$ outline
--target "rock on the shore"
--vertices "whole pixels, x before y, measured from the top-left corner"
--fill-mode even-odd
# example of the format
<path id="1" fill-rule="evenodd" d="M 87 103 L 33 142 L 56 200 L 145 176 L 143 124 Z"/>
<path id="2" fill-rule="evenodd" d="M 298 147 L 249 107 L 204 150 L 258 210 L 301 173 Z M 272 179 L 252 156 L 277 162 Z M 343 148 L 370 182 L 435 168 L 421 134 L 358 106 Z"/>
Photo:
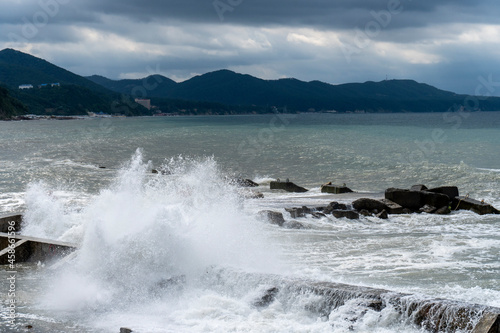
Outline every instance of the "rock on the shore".
<path id="1" fill-rule="evenodd" d="M 480 215 L 489 214 L 500 214 L 500 211 L 489 204 L 476 200 L 466 197 L 455 197 L 452 203 L 452 208 L 455 210 L 459 210 L 463 209 L 466 210 L 470 210 Z"/>
<path id="2" fill-rule="evenodd" d="M 359 213 L 355 212 L 357 211 L 347 210 L 333 210 L 331 213 L 334 217 L 339 218 L 355 219 L 359 219 Z"/>
<path id="3" fill-rule="evenodd" d="M 322 212 L 325 214 L 329 214 L 334 210 L 347 210 L 347 206 L 344 204 L 336 202 L 330 202 L 328 206 L 322 209 Z"/>
<path id="4" fill-rule="evenodd" d="M 390 214 L 401 214 L 405 213 L 405 208 L 400 205 L 388 199 L 384 199 L 386 198 L 379 200 L 387 206 L 387 212 Z"/>
<path id="5" fill-rule="evenodd" d="M 430 189 L 427 191 L 431 192 L 443 194 L 448 196 L 450 201 L 452 201 L 454 198 L 459 196 L 459 191 L 457 187 L 455 186 L 441 186 L 443 187 L 438 187 Z"/>
<path id="6" fill-rule="evenodd" d="M 268 210 L 263 210 L 258 213 L 260 216 L 266 219 L 272 224 L 279 225 L 277 226 L 282 226 L 285 222 L 285 220 L 282 213 Z"/>
<path id="7" fill-rule="evenodd" d="M 289 213 L 290 213 L 291 218 L 295 218 L 304 217 L 307 215 L 305 214 L 312 214 L 312 210 L 309 208 L 305 206 L 303 206 L 299 208 L 297 207 L 289 208 L 285 208 L 285 210 Z"/>
<path id="8" fill-rule="evenodd" d="M 407 208 L 415 212 L 419 210 L 423 206 L 422 201 L 422 191 L 411 191 L 406 189 L 390 188 L 385 191 L 385 198 L 394 202 L 405 208 Z"/>
<path id="9" fill-rule="evenodd" d="M 264 296 L 263 294 L 260 298 L 253 302 L 253 305 L 256 307 L 261 308 L 269 306 L 275 300 L 277 293 L 278 295 L 279 289 L 276 287 L 272 287 L 265 291 Z"/>
<path id="10" fill-rule="evenodd" d="M 427 205 L 435 207 L 440 207 L 447 206 L 450 204 L 451 200 L 446 194 L 437 193 L 426 191 L 421 191 L 422 199 L 421 197 L 423 206 Z"/>
<path id="11" fill-rule="evenodd" d="M 381 219 L 388 219 L 388 214 L 386 210 L 385 209 L 383 210 L 375 216 Z"/>
<path id="12" fill-rule="evenodd" d="M 410 191 L 423 191 L 428 189 L 425 185 L 421 184 L 417 184 L 419 185 L 415 185 L 411 186 Z"/>
<path id="13" fill-rule="evenodd" d="M 248 179 L 237 178 L 232 181 L 238 186 L 243 187 L 258 187 L 259 185 L 259 184 L 249 179 Z"/>
<path id="14" fill-rule="evenodd" d="M 308 190 L 295 184 L 292 182 L 287 181 L 287 182 L 276 181 L 272 181 L 270 184 L 270 189 L 273 190 L 273 189 L 284 190 L 290 192 L 296 192 L 298 193 L 307 192 Z"/>
<path id="15" fill-rule="evenodd" d="M 373 213 L 378 213 L 384 210 L 388 210 L 389 209 L 386 204 L 378 200 L 367 198 L 362 198 L 355 200 L 352 204 L 353 208 L 357 210 L 358 211 L 365 210 L 369 211 Z"/>
<path id="16" fill-rule="evenodd" d="M 324 193 L 340 194 L 345 193 L 351 193 L 353 192 L 351 189 L 344 185 L 336 185 L 329 183 L 326 184 L 321 186 L 321 192 Z"/>

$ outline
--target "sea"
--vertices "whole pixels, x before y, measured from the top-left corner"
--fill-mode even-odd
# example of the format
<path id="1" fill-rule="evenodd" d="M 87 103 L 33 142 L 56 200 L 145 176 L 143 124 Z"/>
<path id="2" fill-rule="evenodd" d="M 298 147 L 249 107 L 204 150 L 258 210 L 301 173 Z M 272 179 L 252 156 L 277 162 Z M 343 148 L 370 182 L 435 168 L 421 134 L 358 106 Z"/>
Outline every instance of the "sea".
<path id="1" fill-rule="evenodd" d="M 286 208 L 325 206 L 334 201 L 347 204 L 360 197 L 383 198 L 387 187 L 408 188 L 419 183 L 429 187 L 458 186 L 460 193 L 500 208 L 500 112 L 461 112 L 444 113 L 354 114 L 283 114 L 223 116 L 190 116 L 20 121 L 0 122 L 0 215 L 24 213 L 22 235 L 74 243 L 78 249 L 62 265 L 52 261 L 16 264 L 14 281 L 10 280 L 12 268 L 0 265 L 0 332 L 120 332 L 121 327 L 137 332 L 425 332 L 429 330 L 389 304 L 381 310 L 363 306 L 354 299 L 332 308 L 321 308 L 321 294 L 278 287 L 283 280 L 298 284 L 333 283 L 387 290 L 419 299 L 441 299 L 500 308 L 500 215 L 479 215 L 471 211 L 453 211 L 450 215 L 414 214 L 390 215 L 388 219 L 361 216 L 359 220 L 311 215 L 293 218 Z M 287 179 L 309 190 L 303 194 L 270 189 L 270 181 Z M 287 223 L 301 228 L 288 228 L 269 223 L 262 210 L 281 212 Z M 319 189 L 326 182 L 347 186 L 355 192 L 347 194 L 324 194 Z M 250 179 L 260 186 L 250 188 L 240 187 L 233 179 Z M 15 302 L 15 321 L 12 317 L 12 298 Z M 14 297 L 8 293 L 14 287 Z"/>

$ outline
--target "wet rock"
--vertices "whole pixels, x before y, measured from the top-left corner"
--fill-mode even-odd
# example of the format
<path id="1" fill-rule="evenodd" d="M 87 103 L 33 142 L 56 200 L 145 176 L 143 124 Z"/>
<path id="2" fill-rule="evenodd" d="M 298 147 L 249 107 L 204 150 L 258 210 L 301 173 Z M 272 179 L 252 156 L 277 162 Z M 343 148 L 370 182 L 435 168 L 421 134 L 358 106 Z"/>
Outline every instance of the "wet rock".
<path id="1" fill-rule="evenodd" d="M 388 219 L 388 215 L 386 210 L 385 209 L 383 210 L 375 216 L 378 218 L 383 219 Z"/>
<path id="2" fill-rule="evenodd" d="M 459 196 L 459 191 L 457 187 L 455 186 L 441 186 L 443 187 L 438 187 L 430 189 L 427 191 L 431 192 L 443 194 L 448 196 L 450 201 L 452 201 L 455 197 Z"/>
<path id="3" fill-rule="evenodd" d="M 244 196 L 247 198 L 252 199 L 260 199 L 264 198 L 264 194 L 260 192 L 255 192 L 257 193 L 252 193 L 248 195 Z"/>
<path id="4" fill-rule="evenodd" d="M 412 212 L 413 211 L 407 208 L 403 208 L 401 215 L 402 214 L 411 214 Z"/>
<path id="5" fill-rule="evenodd" d="M 427 191 L 423 191 L 421 192 L 422 198 L 422 202 L 423 206 L 427 205 L 435 207 L 440 207 L 447 206 L 449 205 L 451 201 L 448 196 L 444 194 L 431 192 Z"/>
<path id="6" fill-rule="evenodd" d="M 382 202 L 378 200 L 367 198 L 362 198 L 355 200 L 352 204 L 353 208 L 357 210 L 358 211 L 362 210 L 366 210 L 371 212 L 378 211 L 376 212 L 380 212 L 383 210 L 388 210 L 388 207 Z"/>
<path id="7" fill-rule="evenodd" d="M 419 208 L 423 206 L 422 201 L 422 192 L 418 191 L 412 191 L 404 189 L 390 188 L 385 191 L 385 198 L 394 202 L 400 205 L 405 208 L 407 208 L 415 212 L 419 210 Z"/>
<path id="8" fill-rule="evenodd" d="M 449 206 L 446 206 L 442 207 L 436 210 L 434 213 L 440 215 L 446 215 L 450 213 L 451 213 L 450 207 Z"/>
<path id="9" fill-rule="evenodd" d="M 435 212 L 437 210 L 436 207 L 426 204 L 427 205 L 425 205 L 418 210 L 421 212 L 431 214 Z"/>
<path id="10" fill-rule="evenodd" d="M 319 219 L 327 216 L 324 213 L 320 212 L 313 212 L 311 213 L 312 217 L 313 217 L 317 219 Z"/>
<path id="11" fill-rule="evenodd" d="M 322 210 L 324 214 L 332 214 L 330 213 L 334 210 L 347 210 L 347 206 L 344 204 L 343 204 L 336 202 L 331 202 L 327 207 Z"/>
<path id="12" fill-rule="evenodd" d="M 384 199 L 379 200 L 387 206 L 387 209 L 386 209 L 389 214 L 403 214 L 404 208 L 400 205 L 390 200 L 384 198 Z"/>
<path id="13" fill-rule="evenodd" d="M 309 208 L 305 206 L 298 208 L 297 207 L 291 208 L 285 208 L 285 209 L 291 216 L 291 218 L 295 218 L 304 217 L 307 215 L 305 214 L 310 214 L 313 212 L 312 209 Z"/>
<path id="14" fill-rule="evenodd" d="M 133 331 L 131 329 L 123 327 L 120 328 L 120 333 L 132 333 Z"/>
<path id="15" fill-rule="evenodd" d="M 243 187 L 258 187 L 259 185 L 259 184 L 249 179 L 245 179 L 237 178 L 232 181 L 238 186 Z"/>
<path id="16" fill-rule="evenodd" d="M 500 211 L 492 206 L 482 201 L 475 200 L 467 197 L 456 197 L 452 203 L 452 208 L 455 210 L 470 210 L 480 215 L 489 214 L 500 214 Z"/>
<path id="17" fill-rule="evenodd" d="M 359 213 L 356 212 L 351 210 L 333 210 L 331 213 L 334 217 L 339 218 L 358 219 L 359 219 Z"/>
<path id="18" fill-rule="evenodd" d="M 283 225 L 284 228 L 289 229 L 308 229 L 305 225 L 297 221 L 286 221 Z"/>
<path id="19" fill-rule="evenodd" d="M 340 194 L 345 193 L 351 193 L 353 192 L 351 189 L 344 185 L 335 185 L 330 182 L 321 186 L 321 192 L 324 193 Z"/>
<path id="20" fill-rule="evenodd" d="M 277 293 L 278 295 L 279 290 L 276 286 L 271 288 L 267 289 L 262 297 L 252 303 L 256 307 L 261 308 L 269 306 L 275 300 Z"/>
<path id="21" fill-rule="evenodd" d="M 290 192 L 296 192 L 298 193 L 307 192 L 308 190 L 295 184 L 292 182 L 286 181 L 288 182 L 282 182 L 278 180 L 279 181 L 272 181 L 270 184 L 270 188 L 271 190 L 275 189 L 284 190 Z"/>
<path id="22" fill-rule="evenodd" d="M 428 189 L 425 185 L 421 184 L 417 184 L 419 185 L 413 185 L 410 189 L 410 191 L 423 191 Z"/>
<path id="23" fill-rule="evenodd" d="M 285 222 L 284 218 L 282 213 L 268 210 L 263 210 L 265 211 L 260 211 L 258 214 L 263 218 L 267 219 L 271 224 L 274 224 L 282 227 Z"/>
<path id="24" fill-rule="evenodd" d="M 167 175 L 171 175 L 173 173 L 170 171 L 166 170 L 162 170 L 152 169 L 152 173 L 155 174 Z"/>
<path id="25" fill-rule="evenodd" d="M 372 216 L 373 214 L 369 211 L 365 209 L 363 209 L 359 211 L 359 214 L 365 216 Z"/>

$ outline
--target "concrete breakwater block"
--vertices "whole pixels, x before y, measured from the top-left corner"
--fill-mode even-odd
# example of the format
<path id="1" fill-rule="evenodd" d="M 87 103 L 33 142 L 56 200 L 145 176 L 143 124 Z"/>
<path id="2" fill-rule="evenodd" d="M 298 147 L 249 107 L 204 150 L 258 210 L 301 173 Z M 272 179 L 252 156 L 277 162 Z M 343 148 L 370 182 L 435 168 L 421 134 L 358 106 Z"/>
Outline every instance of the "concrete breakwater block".
<path id="1" fill-rule="evenodd" d="M 321 192 L 324 193 L 340 194 L 345 193 L 352 193 L 353 191 L 351 189 L 344 185 L 336 185 L 330 184 L 326 184 L 321 186 Z"/>
<path id="2" fill-rule="evenodd" d="M 0 232 L 5 233 L 6 233 L 13 230 L 13 229 L 8 227 L 13 227 L 15 232 L 19 232 L 21 228 L 22 219 L 22 215 L 20 213 L 16 213 L 14 214 L 0 215 Z"/>
<path id="3" fill-rule="evenodd" d="M 13 264 L 13 263 L 45 261 L 62 258 L 76 249 L 76 245 L 71 243 L 19 235 L 14 235 L 7 233 L 0 233 L 0 265 Z"/>
<path id="4" fill-rule="evenodd" d="M 481 215 L 488 214 L 500 214 L 500 211 L 489 204 L 473 199 L 466 197 L 460 197 L 458 196 L 453 199 L 452 205 L 452 209 L 457 210 L 470 210 L 476 213 Z"/>
<path id="5" fill-rule="evenodd" d="M 295 192 L 300 193 L 307 192 L 308 190 L 289 181 L 282 182 L 279 180 L 275 181 L 270 182 L 270 188 L 271 190 L 275 189 L 280 190 L 284 190 L 290 192 Z"/>

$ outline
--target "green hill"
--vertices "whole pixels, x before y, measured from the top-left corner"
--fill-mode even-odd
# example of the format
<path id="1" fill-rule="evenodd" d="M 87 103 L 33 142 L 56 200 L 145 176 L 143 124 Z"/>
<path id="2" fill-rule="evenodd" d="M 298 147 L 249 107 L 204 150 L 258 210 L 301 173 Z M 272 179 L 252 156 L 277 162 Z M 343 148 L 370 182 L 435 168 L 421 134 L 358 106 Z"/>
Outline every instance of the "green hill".
<path id="1" fill-rule="evenodd" d="M 9 95 L 9 91 L 6 88 L 0 87 L 0 120 L 6 120 L 16 116 L 22 115 L 27 113 L 27 107 L 21 103 L 21 102 L 14 98 Z"/>
<path id="2" fill-rule="evenodd" d="M 235 106 L 259 106 L 264 109 L 270 106 L 285 107 L 290 111 L 333 110 L 344 112 L 359 110 L 364 110 L 368 112 L 444 112 L 457 105 L 462 105 L 468 96 L 438 89 L 429 85 L 410 80 L 387 80 L 379 82 L 351 83 L 347 84 L 333 85 L 317 81 L 306 82 L 295 79 L 263 80 L 249 75 L 239 74 L 228 70 L 220 70 L 191 78 L 179 84 L 163 77 L 163 83 L 157 85 L 156 89 L 146 91 L 155 104 L 168 99 L 216 103 Z M 125 80 L 115 81 L 96 76 L 88 78 L 112 90 L 123 93 L 130 93 L 130 87 L 136 85 L 142 85 L 143 80 Z M 480 107 L 484 110 L 500 110 L 500 98 L 493 97 L 482 100 Z M 148 82 L 154 82 L 152 77 L 144 79 Z"/>
<path id="3" fill-rule="evenodd" d="M 152 113 L 126 96 L 108 89 L 81 76 L 77 75 L 44 60 L 12 49 L 5 49 L 0 52 L 0 82 L 9 88 L 11 95 L 26 105 L 29 113 L 39 114 L 76 115 L 85 115 L 89 112 L 101 112 L 115 114 L 122 114 L 130 116 L 145 115 Z M 33 89 L 19 89 L 19 86 L 25 84 L 33 85 Z M 57 82 L 57 86 L 50 85 Z M 39 89 L 40 85 L 47 85 Z"/>

